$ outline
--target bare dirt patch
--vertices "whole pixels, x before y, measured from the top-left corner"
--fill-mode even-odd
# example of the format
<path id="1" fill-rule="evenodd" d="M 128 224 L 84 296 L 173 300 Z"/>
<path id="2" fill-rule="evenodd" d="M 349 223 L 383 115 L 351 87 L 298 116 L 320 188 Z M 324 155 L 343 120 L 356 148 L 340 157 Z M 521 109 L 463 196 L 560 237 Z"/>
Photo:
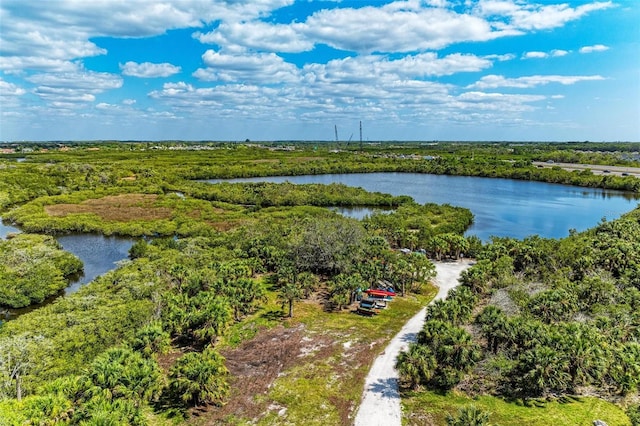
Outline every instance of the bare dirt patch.
<path id="1" fill-rule="evenodd" d="M 261 401 L 256 397 L 267 393 L 271 385 L 282 372 L 300 362 L 299 356 L 301 347 L 303 347 L 304 327 L 300 325 L 288 328 L 281 325 L 270 330 L 259 333 L 256 337 L 234 349 L 221 350 L 222 355 L 226 358 L 226 365 L 231 374 L 231 394 L 226 404 L 220 408 L 212 407 L 206 412 L 197 414 L 204 420 L 206 425 L 219 425 L 226 424 L 225 418 L 232 415 L 239 418 L 252 419 L 259 416 L 268 410 L 268 401 Z"/>
<path id="2" fill-rule="evenodd" d="M 148 194 L 122 194 L 118 195 L 86 200 L 78 204 L 58 204 L 45 206 L 45 212 L 51 216 L 56 216 L 63 217 L 72 214 L 94 214 L 106 221 L 115 221 L 126 222 L 134 220 L 158 220 L 170 218 L 173 210 L 166 207 L 160 207 L 154 206 L 158 195 Z"/>

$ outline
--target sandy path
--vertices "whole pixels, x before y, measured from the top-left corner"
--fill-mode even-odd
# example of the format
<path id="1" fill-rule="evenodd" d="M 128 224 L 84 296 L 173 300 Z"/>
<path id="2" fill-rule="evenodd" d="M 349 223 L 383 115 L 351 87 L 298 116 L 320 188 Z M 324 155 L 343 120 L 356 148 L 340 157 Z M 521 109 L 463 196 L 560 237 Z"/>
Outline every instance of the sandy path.
<path id="1" fill-rule="evenodd" d="M 406 350 L 410 342 L 414 342 L 424 322 L 426 308 L 425 307 L 409 320 L 401 330 L 390 342 L 383 353 L 379 355 L 374 362 L 365 381 L 365 388 L 361 404 L 355 418 L 355 426 L 401 426 L 402 415 L 398 385 L 398 374 L 395 368 L 396 358 L 401 351 Z M 462 271 L 470 266 L 468 261 L 446 263 L 440 262 L 436 263 L 437 276 L 435 280 L 439 290 L 434 300 L 445 298 L 449 290 L 453 288 L 459 284 L 458 279 Z"/>

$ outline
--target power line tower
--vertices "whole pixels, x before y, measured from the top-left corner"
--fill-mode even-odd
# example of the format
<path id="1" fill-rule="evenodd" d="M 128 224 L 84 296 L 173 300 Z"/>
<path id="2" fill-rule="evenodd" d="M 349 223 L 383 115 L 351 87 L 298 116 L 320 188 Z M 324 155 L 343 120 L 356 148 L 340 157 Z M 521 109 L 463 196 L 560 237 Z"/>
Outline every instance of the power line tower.
<path id="1" fill-rule="evenodd" d="M 359 124 L 360 138 L 360 149 L 362 152 L 363 147 L 362 130 L 362 123 L 360 120 Z"/>

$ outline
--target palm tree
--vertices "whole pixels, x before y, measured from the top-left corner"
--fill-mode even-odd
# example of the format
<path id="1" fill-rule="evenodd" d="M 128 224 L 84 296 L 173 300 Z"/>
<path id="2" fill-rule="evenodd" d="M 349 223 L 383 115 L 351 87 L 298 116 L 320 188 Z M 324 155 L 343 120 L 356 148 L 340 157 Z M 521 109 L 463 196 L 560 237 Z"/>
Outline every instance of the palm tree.
<path id="1" fill-rule="evenodd" d="M 437 367 L 437 363 L 435 357 L 431 351 L 427 346 L 415 343 L 411 343 L 407 351 L 400 352 L 396 362 L 396 368 L 399 373 L 401 383 L 408 388 L 414 388 L 429 381 L 432 377 Z"/>
<path id="2" fill-rule="evenodd" d="M 456 416 L 455 417 L 450 414 L 447 414 L 446 419 L 448 426 L 488 426 L 489 413 L 483 411 L 479 409 L 474 405 L 469 405 L 464 407 L 459 408 Z"/>
<path id="3" fill-rule="evenodd" d="M 122 397 L 132 399 L 138 406 L 141 401 L 149 398 L 153 393 L 157 391 L 159 386 L 160 370 L 155 360 L 143 357 L 140 353 L 124 348 L 113 348 L 98 356 L 91 365 L 87 374 L 91 387 L 89 392 L 94 395 L 101 395 L 111 399 Z"/>
<path id="4" fill-rule="evenodd" d="M 229 391 L 228 376 L 228 371 L 224 365 L 224 358 L 217 353 L 213 348 L 208 347 L 201 353 L 189 353 L 178 359 L 169 374 L 169 389 L 172 394 L 187 405 L 198 405 L 206 403 L 221 405 Z"/>
<path id="5" fill-rule="evenodd" d="M 602 338 L 597 331 L 588 325 L 573 322 L 565 325 L 559 330 L 559 349 L 567 356 L 569 363 L 569 372 L 573 386 L 584 385 L 593 383 L 600 379 L 604 373 L 606 366 L 605 360 L 608 359 L 603 348 Z"/>
<path id="6" fill-rule="evenodd" d="M 463 329 L 458 327 L 450 327 L 441 342 L 441 346 L 436 349 L 436 357 L 439 363 L 447 364 L 456 369 L 462 371 L 468 371 L 481 357 L 480 349 L 477 344 L 473 342 L 471 335 Z"/>
<path id="7" fill-rule="evenodd" d="M 522 353 L 518 359 L 518 363 L 512 373 L 512 377 L 517 384 L 521 393 L 536 396 L 541 396 L 549 392 L 564 392 L 570 388 L 571 381 L 571 377 L 569 373 L 569 362 L 565 355 L 547 346 L 538 346 Z"/>
<path id="8" fill-rule="evenodd" d="M 487 348 L 495 354 L 498 350 L 500 344 L 507 340 L 507 318 L 500 308 L 489 304 L 476 318 L 476 323 L 480 325 L 485 338 L 487 341 Z"/>
<path id="9" fill-rule="evenodd" d="M 300 300 L 303 294 L 302 288 L 295 282 L 287 282 L 281 286 L 278 292 L 278 299 L 282 301 L 283 305 L 288 303 L 288 315 L 290 318 L 293 317 L 293 306 L 294 302 Z"/>

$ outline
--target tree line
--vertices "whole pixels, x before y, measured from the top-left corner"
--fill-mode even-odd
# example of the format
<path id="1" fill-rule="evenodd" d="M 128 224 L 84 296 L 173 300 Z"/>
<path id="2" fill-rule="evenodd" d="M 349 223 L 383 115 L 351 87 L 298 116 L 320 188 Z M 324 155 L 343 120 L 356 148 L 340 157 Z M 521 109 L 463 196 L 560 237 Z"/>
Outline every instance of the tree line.
<path id="1" fill-rule="evenodd" d="M 578 394 L 592 388 L 612 400 L 626 396 L 630 402 L 637 396 L 640 386 L 640 208 L 610 223 L 604 220 L 593 229 L 558 240 L 530 237 L 520 241 L 508 238 L 495 238 L 478 252 L 478 263 L 463 273 L 460 287 L 450 292 L 448 300 L 429 306 L 425 324 L 415 343 L 397 359 L 402 381 L 407 388 L 451 389 L 457 387 L 479 393 L 497 394 L 507 398 L 535 398 Z M 628 408 L 630 416 L 639 409 L 631 402 Z"/>

